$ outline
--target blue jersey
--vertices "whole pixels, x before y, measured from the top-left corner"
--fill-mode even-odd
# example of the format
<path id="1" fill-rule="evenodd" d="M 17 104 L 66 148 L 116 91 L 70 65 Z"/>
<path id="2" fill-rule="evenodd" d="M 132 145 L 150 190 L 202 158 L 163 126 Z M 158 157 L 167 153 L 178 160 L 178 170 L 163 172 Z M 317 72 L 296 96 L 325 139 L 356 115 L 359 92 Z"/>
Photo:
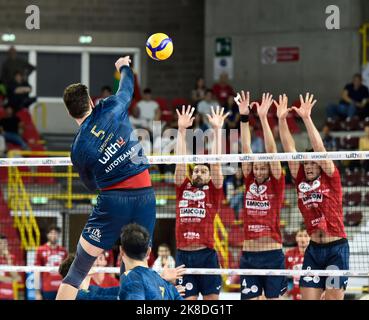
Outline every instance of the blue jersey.
<path id="1" fill-rule="evenodd" d="M 133 129 L 128 116 L 128 108 L 130 105 L 133 93 L 134 83 L 133 71 L 127 65 L 121 68 L 121 78 L 119 88 L 116 94 L 100 101 L 95 107 L 87 118 L 82 123 L 73 143 L 71 150 L 71 161 L 78 172 L 82 181 L 89 190 L 93 191 L 111 186 L 128 178 L 144 171 L 149 167 L 147 159 L 137 138 L 133 133 Z"/>
<path id="2" fill-rule="evenodd" d="M 126 274 L 123 274 L 120 279 L 120 284 L 119 299 L 122 300 L 183 300 L 174 285 L 165 280 L 156 272 L 151 269 L 139 266 L 137 266 Z"/>
<path id="3" fill-rule="evenodd" d="M 88 290 L 79 290 L 77 295 L 76 300 L 118 300 L 119 286 L 113 287 L 104 288 L 92 285 L 90 286 L 89 286 Z"/>

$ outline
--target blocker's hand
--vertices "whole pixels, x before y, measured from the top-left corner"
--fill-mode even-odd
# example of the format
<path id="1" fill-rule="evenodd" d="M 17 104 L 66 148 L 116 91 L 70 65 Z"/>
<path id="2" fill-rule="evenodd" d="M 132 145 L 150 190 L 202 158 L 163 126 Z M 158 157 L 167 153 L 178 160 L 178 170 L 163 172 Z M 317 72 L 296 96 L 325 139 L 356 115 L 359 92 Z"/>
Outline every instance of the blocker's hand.
<path id="1" fill-rule="evenodd" d="M 119 72 L 121 67 L 124 66 L 129 66 L 129 65 L 131 62 L 131 60 L 129 56 L 124 56 L 126 57 L 120 57 L 115 63 L 116 70 Z"/>
<path id="2" fill-rule="evenodd" d="M 182 265 L 175 268 L 167 268 L 166 265 L 163 269 L 162 275 L 161 275 L 163 279 L 167 280 L 169 282 L 174 282 L 178 279 L 181 279 L 186 272 L 185 265 Z"/>

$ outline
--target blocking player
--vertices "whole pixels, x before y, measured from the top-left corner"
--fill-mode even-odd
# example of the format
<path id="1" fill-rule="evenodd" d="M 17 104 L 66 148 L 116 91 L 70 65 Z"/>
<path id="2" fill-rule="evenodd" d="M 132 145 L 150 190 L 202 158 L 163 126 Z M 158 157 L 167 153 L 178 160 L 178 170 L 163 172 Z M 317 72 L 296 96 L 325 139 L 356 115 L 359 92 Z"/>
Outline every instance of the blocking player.
<path id="1" fill-rule="evenodd" d="M 289 167 L 296 186 L 298 197 L 298 206 L 303 216 L 306 228 L 311 239 L 304 256 L 303 269 L 320 270 L 327 268 L 345 270 L 349 269 L 349 246 L 343 223 L 342 189 L 339 171 L 332 160 L 318 160 L 320 161 L 289 162 Z M 288 99 L 286 95 L 279 96 L 279 103 L 275 102 L 277 109 L 277 116 L 279 120 L 279 128 L 281 141 L 285 152 L 296 152 L 295 143 L 287 124 L 286 118 L 289 111 L 293 110 L 300 116 L 304 123 L 314 152 L 326 152 L 322 139 L 311 118 L 311 111 L 316 102 L 313 95 L 307 93 L 305 99 L 300 95 L 301 108 L 292 107 L 288 109 Z M 342 300 L 348 281 L 348 277 L 334 277 L 304 276 L 300 280 L 302 300 L 319 300 L 325 290 L 325 300 Z"/>
<path id="2" fill-rule="evenodd" d="M 177 164 L 175 172 L 176 196 L 176 241 L 177 245 L 176 266 L 183 264 L 188 268 L 220 268 L 217 255 L 214 249 L 214 218 L 219 208 L 222 197 L 223 177 L 220 163 L 210 164 L 195 164 L 189 179 L 186 170 L 186 164 Z M 182 284 L 186 289 L 185 300 L 196 300 L 201 292 L 204 300 L 218 300 L 221 287 L 221 276 L 217 275 L 210 276 L 200 275 L 184 275 Z M 192 126 L 194 108 L 182 106 L 182 113 L 177 110 L 178 120 L 177 156 L 187 154 L 186 139 L 186 129 Z M 218 105 L 215 112 L 212 106 L 212 114 L 208 116 L 209 122 L 214 130 L 213 154 L 221 154 L 221 129 L 228 114 L 223 115 L 224 109 L 220 110 Z"/>
<path id="3" fill-rule="evenodd" d="M 244 235 L 243 252 L 239 268 L 246 269 L 285 269 L 284 256 L 282 249 L 282 239 L 280 229 L 280 211 L 284 200 L 285 178 L 280 162 L 256 162 L 252 163 L 244 162 L 242 166 L 245 182 L 245 193 L 244 202 L 245 208 L 243 216 L 244 224 Z M 251 144 L 251 137 L 249 125 L 249 114 L 252 106 L 256 105 L 263 131 L 266 153 L 277 153 L 277 147 L 267 117 L 268 111 L 273 102 L 272 97 L 269 93 L 263 94 L 261 105 L 255 102 L 250 105 L 250 94 L 243 91 L 234 98 L 239 107 L 241 126 L 242 153 L 252 153 Z M 264 293 L 266 299 L 277 299 L 286 292 L 287 284 L 285 277 L 281 276 L 241 276 L 241 299 L 260 299 Z"/>

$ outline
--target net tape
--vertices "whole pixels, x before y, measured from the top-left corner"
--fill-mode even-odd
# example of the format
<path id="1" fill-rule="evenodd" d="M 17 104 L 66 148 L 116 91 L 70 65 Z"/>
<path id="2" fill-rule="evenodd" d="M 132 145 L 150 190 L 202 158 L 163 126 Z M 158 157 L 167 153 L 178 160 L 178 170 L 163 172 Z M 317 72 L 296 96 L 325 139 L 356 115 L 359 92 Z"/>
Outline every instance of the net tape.
<path id="1" fill-rule="evenodd" d="M 276 269 L 228 269 L 194 268 L 187 268 L 185 274 L 198 275 L 225 275 L 229 276 L 236 275 L 246 275 L 269 276 L 305 276 L 336 277 L 340 276 L 355 277 L 369 277 L 369 271 L 341 270 L 332 269 L 322 270 L 298 270 Z M 58 267 L 38 266 L 22 266 L 0 265 L 0 271 L 5 272 L 58 272 Z M 116 267 L 94 267 L 90 270 L 97 273 L 120 273 L 120 268 Z"/>
<path id="2" fill-rule="evenodd" d="M 307 152 L 285 153 L 268 153 L 246 154 L 231 154 L 209 155 L 189 155 L 147 156 L 149 164 L 171 164 L 194 163 L 228 163 L 251 162 L 257 162 L 296 161 L 310 161 L 333 160 L 369 160 L 369 151 L 340 151 L 336 152 Z M 70 166 L 72 163 L 69 157 L 34 157 L 30 158 L 0 158 L 0 167 L 32 166 Z"/>

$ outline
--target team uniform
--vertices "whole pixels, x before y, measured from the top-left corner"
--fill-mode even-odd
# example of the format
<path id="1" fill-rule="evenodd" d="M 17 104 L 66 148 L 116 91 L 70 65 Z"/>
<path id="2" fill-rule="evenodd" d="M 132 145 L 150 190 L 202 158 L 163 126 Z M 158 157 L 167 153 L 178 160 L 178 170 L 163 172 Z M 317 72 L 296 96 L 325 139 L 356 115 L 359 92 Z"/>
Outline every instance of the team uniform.
<path id="1" fill-rule="evenodd" d="M 217 189 L 211 180 L 201 188 L 193 186 L 190 180 L 187 177 L 181 185 L 176 187 L 176 239 L 177 245 L 176 266 L 184 265 L 188 268 L 220 268 L 217 254 L 214 248 L 214 218 L 219 208 L 223 193 L 222 188 Z M 220 275 L 209 276 L 201 275 L 184 275 L 182 281 L 178 282 L 186 288 L 185 297 L 196 296 L 200 293 L 203 295 L 219 294 L 222 280 Z M 205 246 L 206 248 L 194 251 L 180 250 L 191 245 Z"/>
<path id="2" fill-rule="evenodd" d="M 0 300 L 14 300 L 15 298 L 15 293 L 13 287 L 13 283 L 9 283 L 1 282 L 0 280 Z M 8 260 L 5 257 L 1 256 L 0 257 L 0 265 L 6 265 L 8 264 Z M 8 277 L 11 276 L 10 272 L 0 271 L 0 276 Z M 14 257 L 15 256 L 11 255 L 11 260 L 14 264 Z"/>
<path id="3" fill-rule="evenodd" d="M 270 237 L 279 243 L 283 243 L 280 230 L 280 212 L 284 198 L 285 178 L 283 172 L 278 180 L 272 175 L 262 184 L 258 185 L 252 171 L 245 179 L 245 186 L 246 188 L 244 202 L 245 206 L 244 215 L 244 240 L 254 240 L 263 237 Z M 277 298 L 285 292 L 287 284 L 285 276 L 240 276 L 241 288 L 241 299 L 250 299 L 262 295 L 263 291 L 267 298 Z M 243 251 L 240 263 L 240 268 L 245 269 L 285 269 L 284 256 L 282 249 L 277 250 L 255 251 Z"/>
<path id="4" fill-rule="evenodd" d="M 53 248 L 46 243 L 38 248 L 36 252 L 35 266 L 47 266 L 54 267 L 59 266 L 62 262 L 68 255 L 67 250 L 63 247 L 58 245 Z M 41 293 L 44 300 L 54 300 L 56 296 L 59 287 L 63 279 L 57 271 L 55 272 L 41 272 Z"/>
<path id="5" fill-rule="evenodd" d="M 285 251 L 285 263 L 286 269 L 297 270 L 301 270 L 303 265 L 304 258 L 304 254 L 301 253 L 298 247 Z M 300 277 L 298 276 L 294 276 L 291 282 L 289 287 L 288 294 L 289 295 L 291 296 L 293 300 L 301 300 L 300 286 L 299 283 Z"/>
<path id="6" fill-rule="evenodd" d="M 89 290 L 79 290 L 77 295 L 76 300 L 118 300 L 119 286 L 108 287 L 106 288 L 96 286 L 94 285 L 90 285 L 88 289 Z"/>
<path id="7" fill-rule="evenodd" d="M 315 269 L 322 270 L 327 268 L 345 270 L 349 270 L 349 247 L 344 228 L 343 219 L 342 196 L 342 189 L 339 170 L 335 167 L 333 175 L 330 178 L 323 170 L 318 178 L 312 182 L 307 182 L 305 178 L 304 169 L 303 165 L 300 165 L 296 180 L 296 185 L 298 196 L 298 206 L 303 216 L 309 236 L 315 231 L 323 231 L 330 236 L 341 237 L 342 239 L 328 243 L 322 244 L 311 241 L 305 252 L 303 269 Z M 334 277 L 313 277 L 307 276 L 300 279 L 300 286 L 304 287 L 319 288 L 324 289 L 328 287 L 341 288 L 346 289 L 348 277 L 339 277 L 339 279 Z"/>
<path id="8" fill-rule="evenodd" d="M 119 300 L 183 300 L 175 287 L 170 283 L 162 278 L 153 270 L 145 267 L 137 266 L 131 270 L 122 274 L 120 282 Z"/>
<path id="9" fill-rule="evenodd" d="M 123 226 L 133 222 L 145 227 L 152 237 L 155 224 L 156 213 L 155 208 L 155 195 L 151 185 L 151 179 L 148 171 L 149 165 L 146 157 L 129 121 L 128 112 L 133 93 L 133 74 L 129 66 L 122 66 L 121 71 L 121 77 L 119 89 L 116 94 L 100 101 L 81 125 L 72 145 L 71 154 L 72 163 L 77 170 L 84 185 L 91 191 L 100 190 L 97 202 L 82 233 L 82 237 L 91 244 L 103 249 L 110 249 L 119 237 Z"/>

